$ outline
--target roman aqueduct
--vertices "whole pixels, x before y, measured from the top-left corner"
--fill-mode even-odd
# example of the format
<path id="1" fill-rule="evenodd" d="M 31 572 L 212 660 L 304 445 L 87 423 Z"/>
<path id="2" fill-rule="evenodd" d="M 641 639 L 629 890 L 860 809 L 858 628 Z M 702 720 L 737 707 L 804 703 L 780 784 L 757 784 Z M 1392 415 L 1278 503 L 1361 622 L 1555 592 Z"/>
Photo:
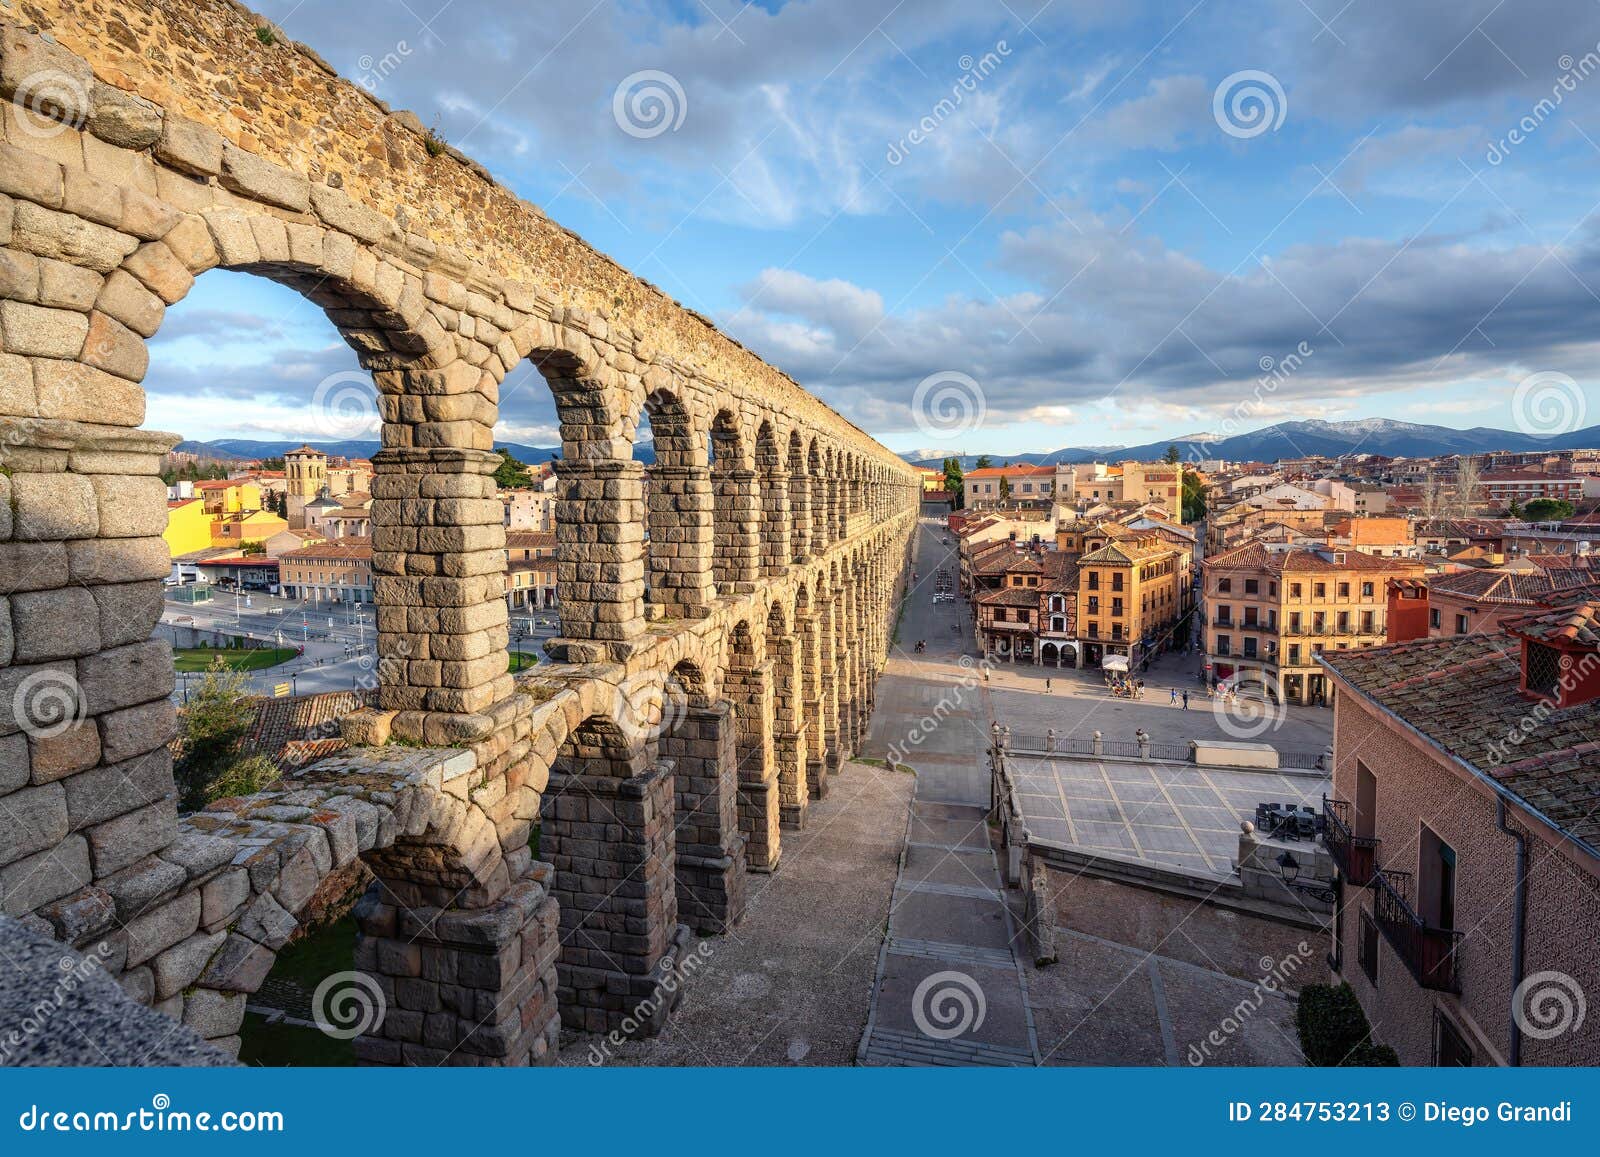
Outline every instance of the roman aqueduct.
<path id="1" fill-rule="evenodd" d="M 524 1064 L 552 1060 L 560 1022 L 591 1031 L 617 1029 L 675 966 L 692 930 L 714 934 L 740 919 L 747 873 L 780 870 L 783 838 L 861 740 L 898 604 L 921 483 L 894 455 L 704 320 L 603 257 L 436 138 L 228 0 L 13 0 L 0 21 L 0 750 L 0 899 L 6 912 L 102 957 L 127 991 L 233 1049 L 245 1006 L 324 877 L 362 857 L 379 881 L 358 906 L 357 968 L 377 978 L 389 1012 L 357 1045 L 366 1063 Z M 277 790 L 178 816 L 169 746 L 176 729 L 170 646 L 153 638 L 169 566 L 160 460 L 177 436 L 143 429 L 147 342 L 203 273 L 216 268 L 253 272 L 293 288 L 325 311 L 371 373 L 383 426 L 372 513 L 378 652 L 377 704 L 342 721 L 350 748 L 288 776 Z M 558 556 L 561 640 L 534 677 L 508 675 L 504 537 L 491 449 L 501 381 L 526 360 L 550 383 L 561 426 Z M 646 414 L 658 449 L 653 467 L 632 460 L 634 434 Z"/>

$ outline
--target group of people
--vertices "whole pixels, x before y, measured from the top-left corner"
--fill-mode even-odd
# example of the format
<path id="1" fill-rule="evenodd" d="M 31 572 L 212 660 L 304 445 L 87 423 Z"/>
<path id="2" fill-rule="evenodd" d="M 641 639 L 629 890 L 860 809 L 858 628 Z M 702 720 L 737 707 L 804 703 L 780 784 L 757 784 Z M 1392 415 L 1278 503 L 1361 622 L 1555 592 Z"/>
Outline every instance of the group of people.
<path id="1" fill-rule="evenodd" d="M 1136 699 L 1142 699 L 1144 695 L 1144 680 L 1136 678 L 1129 678 L 1115 677 L 1108 680 L 1111 691 L 1117 697 Z"/>

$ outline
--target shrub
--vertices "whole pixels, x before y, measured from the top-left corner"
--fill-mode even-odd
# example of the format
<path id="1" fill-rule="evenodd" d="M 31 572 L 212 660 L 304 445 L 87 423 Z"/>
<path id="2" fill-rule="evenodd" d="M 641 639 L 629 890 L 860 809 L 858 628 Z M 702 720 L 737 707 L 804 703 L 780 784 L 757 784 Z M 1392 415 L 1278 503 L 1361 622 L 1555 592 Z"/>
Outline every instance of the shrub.
<path id="1" fill-rule="evenodd" d="M 271 27 L 265 26 L 260 26 L 255 29 L 255 33 L 256 37 L 260 43 L 267 46 L 271 46 L 276 42 L 277 38 L 275 31 Z"/>
<path id="2" fill-rule="evenodd" d="M 180 794 L 180 809 L 195 812 L 213 800 L 258 791 L 278 778 L 278 770 L 266 756 L 241 751 L 241 745 L 255 718 L 255 708 L 248 687 L 248 675 L 228 667 L 220 654 L 195 688 L 181 714 L 173 771 Z"/>
<path id="3" fill-rule="evenodd" d="M 1309 1065 L 1325 1067 L 1381 1067 L 1399 1065 L 1398 1056 L 1391 1047 L 1371 1042 L 1371 1028 L 1360 1005 L 1348 983 L 1337 985 L 1308 985 L 1301 990 L 1296 1010 L 1296 1023 L 1303 1052 Z"/>

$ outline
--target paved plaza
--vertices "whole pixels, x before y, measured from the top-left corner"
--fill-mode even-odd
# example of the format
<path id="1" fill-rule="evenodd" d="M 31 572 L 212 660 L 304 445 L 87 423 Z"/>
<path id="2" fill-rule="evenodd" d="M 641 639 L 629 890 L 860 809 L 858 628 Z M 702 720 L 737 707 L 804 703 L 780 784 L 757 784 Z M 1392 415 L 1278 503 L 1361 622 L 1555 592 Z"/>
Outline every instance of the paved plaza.
<path id="1" fill-rule="evenodd" d="M 1203 768 L 1177 764 L 1068 759 L 1017 754 L 1011 760 L 1017 802 L 1032 838 L 1112 857 L 1149 863 L 1204 877 L 1228 878 L 1232 873 L 1242 821 L 1251 817 L 1258 802 L 1317 806 L 1330 781 L 1324 776 Z"/>

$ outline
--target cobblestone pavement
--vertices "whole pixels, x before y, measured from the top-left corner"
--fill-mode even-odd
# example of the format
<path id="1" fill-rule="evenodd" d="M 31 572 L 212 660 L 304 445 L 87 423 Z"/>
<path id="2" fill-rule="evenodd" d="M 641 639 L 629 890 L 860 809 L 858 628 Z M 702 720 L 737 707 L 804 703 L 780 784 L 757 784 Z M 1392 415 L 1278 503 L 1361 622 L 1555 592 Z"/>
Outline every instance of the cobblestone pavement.
<path id="1" fill-rule="evenodd" d="M 1017 932 L 1004 898 L 988 830 L 987 724 L 980 682 L 960 657 L 962 603 L 932 605 L 929 591 L 938 568 L 954 566 L 940 530 L 925 522 L 918 530 L 916 568 L 922 578 L 909 594 L 897 647 L 878 686 L 876 708 L 866 744 L 869 756 L 901 758 L 916 770 L 916 793 L 887 937 L 880 958 L 869 1027 L 861 1043 L 861 1063 L 888 1065 L 1034 1065 L 1038 1055 L 1022 967 L 1012 948 Z M 911 650 L 917 640 L 926 639 L 930 650 L 920 655 Z"/>
<path id="2" fill-rule="evenodd" d="M 1147 862 L 1203 876 L 1226 878 L 1232 874 L 1242 820 L 1252 818 L 1257 802 L 1318 806 L 1330 782 L 1325 775 L 1202 768 L 1177 764 L 1043 757 L 1021 754 L 1012 756 L 1011 765 L 1019 803 L 1031 837 L 1125 859 Z"/>
<path id="3" fill-rule="evenodd" d="M 684 989 L 683 1000 L 659 1037 L 617 1045 L 599 1034 L 563 1035 L 562 1065 L 851 1065 L 866 1022 L 878 950 L 884 935 L 913 787 L 911 775 L 853 762 L 831 784 L 828 798 L 811 802 L 805 829 L 783 832 L 784 857 L 776 874 L 749 876 L 750 900 L 744 919 L 729 934 L 694 941 L 702 963 Z"/>
<path id="4" fill-rule="evenodd" d="M 1027 967 L 1042 1061 L 1046 1065 L 1301 1065 L 1303 1060 L 1294 1023 L 1294 996 L 1305 984 L 1327 982 L 1326 935 L 1110 881 L 1053 870 L 1049 873 L 1056 914 L 1058 962 L 1043 969 Z"/>

